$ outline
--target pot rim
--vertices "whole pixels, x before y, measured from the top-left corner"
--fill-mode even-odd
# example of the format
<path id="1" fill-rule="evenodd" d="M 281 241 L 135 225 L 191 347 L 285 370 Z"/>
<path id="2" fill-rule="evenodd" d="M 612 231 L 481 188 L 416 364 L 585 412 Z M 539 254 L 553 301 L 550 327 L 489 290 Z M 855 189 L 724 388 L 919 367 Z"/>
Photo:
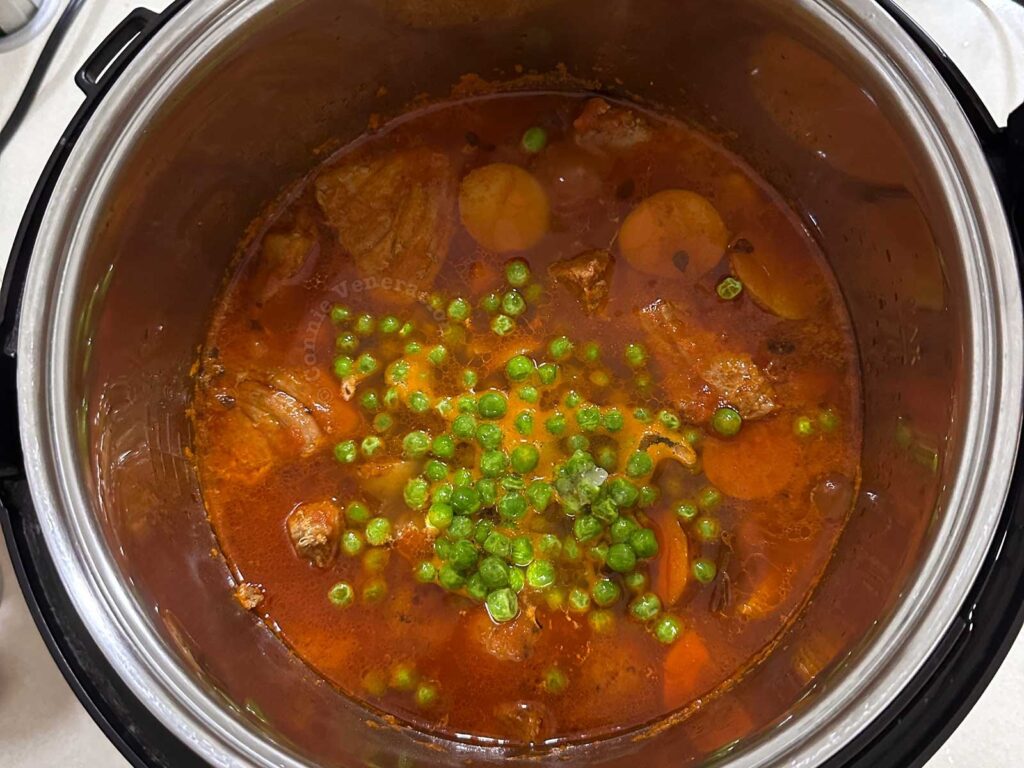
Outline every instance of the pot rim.
<path id="1" fill-rule="evenodd" d="M 963 264 L 970 346 L 966 353 L 965 420 L 960 468 L 945 494 L 947 513 L 936 525 L 933 545 L 897 607 L 859 658 L 815 700 L 768 731 L 768 737 L 737 750 L 730 765 L 816 764 L 830 757 L 879 715 L 926 661 L 960 609 L 990 547 L 1008 490 L 1020 433 L 1024 376 L 1024 327 L 1020 287 L 1011 236 L 996 187 L 975 134 L 939 74 L 897 23 L 870 0 L 798 0 L 796 10 L 841 34 L 893 95 L 926 146 L 948 206 Z M 57 184 L 43 220 L 28 272 L 18 344 L 18 402 L 26 471 L 46 545 L 62 581 L 97 646 L 150 713 L 201 757 L 216 765 L 270 764 L 297 768 L 306 762 L 257 734 L 202 688 L 155 630 L 111 556 L 91 510 L 76 437 L 70 363 L 78 322 L 74 309 L 81 282 L 80 266 L 109 189 L 139 134 L 186 77 L 228 37 L 260 15 L 275 0 L 218 0 L 187 5 L 148 42 L 145 53 L 125 70 L 88 123 Z M 970 462 L 972 456 L 988 456 L 986 462 Z"/>

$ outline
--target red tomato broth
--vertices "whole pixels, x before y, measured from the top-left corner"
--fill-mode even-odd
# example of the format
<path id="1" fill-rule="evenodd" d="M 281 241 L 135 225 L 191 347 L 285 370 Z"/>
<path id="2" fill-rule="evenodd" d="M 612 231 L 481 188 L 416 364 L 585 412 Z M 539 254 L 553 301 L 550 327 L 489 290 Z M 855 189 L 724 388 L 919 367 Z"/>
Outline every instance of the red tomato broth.
<path id="1" fill-rule="evenodd" d="M 523 258 L 544 290 L 511 338 L 490 337 L 479 322 L 478 392 L 502 383 L 505 359 L 526 347 L 543 359 L 549 340 L 564 333 L 576 342 L 598 341 L 611 384 L 603 388 L 575 379 L 586 400 L 600 406 L 673 408 L 678 395 L 661 387 L 674 362 L 657 358 L 636 315 L 656 299 L 679 304 L 709 339 L 750 356 L 772 381 L 778 408 L 730 438 L 715 437 L 707 424 L 697 455 L 712 452 L 707 475 L 663 460 L 653 475 L 662 497 L 636 517 L 682 528 L 690 562 L 701 556 L 720 564 L 716 580 L 704 586 L 690 574 L 672 610 L 685 629 L 674 645 L 663 645 L 628 614 L 629 592 L 608 610 L 615 624 L 603 634 L 583 615 L 548 606 L 527 587 L 522 598 L 536 626 L 526 633 L 519 622 L 497 626 L 481 606 L 436 584 L 417 584 L 411 571 L 417 555 L 430 552 L 420 541 L 395 542 L 380 574 L 366 574 L 361 558 L 339 554 L 322 569 L 296 554 L 285 520 L 299 504 L 328 499 L 364 502 L 398 529 L 407 523 L 423 527 L 423 514 L 402 504 L 403 478 L 388 470 L 370 482 L 331 455 L 336 442 L 374 433 L 357 397 L 346 402 L 331 368 L 337 332 L 327 314 L 335 301 L 378 317 L 391 313 L 432 333 L 438 324 L 430 307 L 395 290 L 372 287 L 323 217 L 312 183 L 320 168 L 274 205 L 251 227 L 215 312 L 202 355 L 196 390 L 197 463 L 211 524 L 239 581 L 260 586 L 265 599 L 253 610 L 306 662 L 343 691 L 429 730 L 522 742 L 582 737 L 633 728 L 656 720 L 738 677 L 777 639 L 811 592 L 831 553 L 849 507 L 822 512 L 811 497 L 826 477 L 838 478 L 839 494 L 856 488 L 861 435 L 859 374 L 852 335 L 840 294 L 818 248 L 780 198 L 740 160 L 693 128 L 632 108 L 654 130 L 655 139 L 634 147 L 589 151 L 575 144 L 573 122 L 584 107 L 585 97 L 560 94 L 520 94 L 465 101 L 414 112 L 345 149 L 322 166 L 422 146 L 447 156 L 458 180 L 485 164 L 511 163 L 530 171 L 543 187 L 551 205 L 549 232 L 527 251 L 497 254 L 485 251 L 455 219 L 445 258 L 432 284 L 416 288 L 477 302 L 485 292 L 504 289 L 504 265 L 512 256 Z M 728 255 L 705 275 L 678 281 L 635 271 L 615 247 L 622 220 L 647 196 L 663 189 L 693 190 L 717 206 L 732 240 L 784 242 L 822 297 L 805 319 L 780 318 L 745 292 L 735 301 L 720 300 L 714 285 L 731 270 Z M 312 394 L 298 398 L 321 432 L 316 449 L 305 453 L 303 438 L 276 424 L 240 422 L 236 397 L 240 381 L 272 379 L 284 371 L 301 380 Z M 549 265 L 591 249 L 608 249 L 614 258 L 605 307 L 591 316 L 584 312 L 572 291 L 546 277 Z M 678 501 L 695 498 L 714 476 L 726 497 L 714 511 L 723 535 L 707 543 L 673 512 Z M 305 251 L 299 267 L 284 279 L 267 279 L 267 235 L 297 233 Z M 417 706 L 409 692 L 382 684 L 396 664 L 412 664 L 420 679 L 436 683 L 440 699 L 427 710 Z M 621 350 L 635 340 L 648 346 L 652 387 L 639 391 Z M 838 420 L 834 431 L 798 438 L 791 429 L 797 415 L 815 416 L 825 406 Z M 767 492 L 728 494 L 729 474 L 755 464 Z M 518 141 L 535 124 L 547 130 L 548 146 L 537 155 L 524 152 Z M 359 588 L 374 577 L 385 579 L 389 593 L 381 603 L 364 604 Z M 327 592 L 340 580 L 354 585 L 357 599 L 347 607 L 332 605 Z M 544 690 L 544 673 L 554 666 L 566 673 L 569 688 L 560 696 Z M 787 448 L 772 452 L 754 438 L 774 432 Z M 396 416 L 396 434 L 423 425 L 423 419 Z M 656 584 L 671 582 L 653 561 L 644 567 Z M 383 349 L 376 340 L 364 342 L 359 351 Z"/>

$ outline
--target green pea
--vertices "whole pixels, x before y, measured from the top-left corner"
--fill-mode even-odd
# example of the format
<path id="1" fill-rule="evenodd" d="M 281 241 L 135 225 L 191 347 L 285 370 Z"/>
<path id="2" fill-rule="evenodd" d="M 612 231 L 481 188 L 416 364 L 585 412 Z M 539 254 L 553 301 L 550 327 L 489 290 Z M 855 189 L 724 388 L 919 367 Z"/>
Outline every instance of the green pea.
<path id="1" fill-rule="evenodd" d="M 351 463 L 355 462 L 358 456 L 358 450 L 354 440 L 346 440 L 335 445 L 334 450 L 334 458 L 341 463 Z"/>
<path id="2" fill-rule="evenodd" d="M 452 423 L 452 433 L 457 437 L 463 439 L 467 439 L 472 438 L 476 430 L 476 419 L 472 414 L 464 413 L 456 417 Z"/>
<path id="3" fill-rule="evenodd" d="M 346 520 L 353 525 L 364 525 L 370 518 L 370 512 L 366 505 L 357 501 L 352 501 L 347 507 L 345 511 Z"/>
<path id="4" fill-rule="evenodd" d="M 350 356 L 337 356 L 333 362 L 333 370 L 336 376 L 341 379 L 347 378 L 353 374 L 355 367 L 355 361 Z"/>
<path id="5" fill-rule="evenodd" d="M 605 411 L 601 418 L 601 423 L 606 430 L 610 432 L 616 432 L 622 429 L 624 425 L 624 418 L 622 413 L 615 407 Z"/>
<path id="6" fill-rule="evenodd" d="M 696 504 L 691 501 L 682 501 L 677 504 L 675 511 L 676 515 L 683 521 L 688 522 L 696 518 L 698 514 L 698 509 Z"/>
<path id="7" fill-rule="evenodd" d="M 511 541 L 511 557 L 512 563 L 518 566 L 526 566 L 533 561 L 534 554 L 532 542 L 528 536 L 518 536 Z"/>
<path id="8" fill-rule="evenodd" d="M 427 356 L 430 363 L 436 366 L 440 366 L 447 360 L 448 354 L 447 348 L 443 345 L 438 344 L 432 347 Z"/>
<path id="9" fill-rule="evenodd" d="M 596 538 L 602 532 L 603 528 L 602 522 L 592 515 L 580 515 L 574 520 L 573 527 L 573 533 L 577 540 L 582 543 Z"/>
<path id="10" fill-rule="evenodd" d="M 516 430 L 520 435 L 527 436 L 531 435 L 534 427 L 533 414 L 529 411 L 522 411 L 514 418 L 514 426 Z"/>
<path id="11" fill-rule="evenodd" d="M 637 368 L 641 367 L 646 363 L 647 357 L 647 353 L 645 349 L 641 344 L 635 343 L 631 343 L 626 346 L 624 354 L 627 363 L 632 367 Z"/>
<path id="12" fill-rule="evenodd" d="M 618 573 L 626 573 L 633 570 L 636 564 L 636 554 L 630 545 L 624 542 L 612 544 L 609 549 L 606 561 L 607 566 Z"/>
<path id="13" fill-rule="evenodd" d="M 483 310 L 489 313 L 497 312 L 500 307 L 501 301 L 500 297 L 496 292 L 491 292 L 483 297 L 481 300 L 480 305 Z"/>
<path id="14" fill-rule="evenodd" d="M 442 434 L 433 439 L 430 446 L 430 452 L 437 457 L 444 459 L 449 459 L 454 456 L 456 447 L 454 439 L 449 435 Z"/>
<path id="15" fill-rule="evenodd" d="M 426 504 L 429 491 L 429 485 L 425 479 L 417 477 L 407 481 L 403 491 L 403 497 L 407 506 L 412 509 L 422 509 Z"/>
<path id="16" fill-rule="evenodd" d="M 518 473 L 524 474 L 532 471 L 537 466 L 539 459 L 539 451 L 535 445 L 528 444 L 518 446 L 512 450 L 510 458 L 512 470 Z"/>
<path id="17" fill-rule="evenodd" d="M 483 506 L 493 506 L 497 499 L 497 484 L 495 480 L 491 478 L 481 478 L 476 482 L 476 487 L 480 495 L 481 501 Z"/>
<path id="18" fill-rule="evenodd" d="M 473 473 L 469 468 L 461 467 L 453 474 L 452 482 L 454 487 L 463 487 L 472 485 L 473 481 Z"/>
<path id="19" fill-rule="evenodd" d="M 375 416 L 372 423 L 374 430 L 378 432 L 386 432 L 393 426 L 394 422 L 391 416 L 385 413 L 380 413 Z"/>
<path id="20" fill-rule="evenodd" d="M 644 509 L 651 507 L 656 503 L 660 495 L 660 491 L 657 487 L 649 485 L 643 485 L 640 490 L 637 506 Z"/>
<path id="21" fill-rule="evenodd" d="M 407 360 L 396 360 L 389 365 L 385 371 L 385 380 L 390 385 L 405 383 L 411 366 Z"/>
<path id="22" fill-rule="evenodd" d="M 630 545 L 637 557 L 645 559 L 651 558 L 657 555 L 659 550 L 659 546 L 654 532 L 648 528 L 640 528 L 631 534 L 629 540 Z"/>
<path id="23" fill-rule="evenodd" d="M 646 622 L 652 620 L 660 613 L 662 605 L 658 596 L 652 593 L 646 593 L 639 596 L 632 601 L 629 606 L 630 615 L 642 622 Z"/>
<path id="24" fill-rule="evenodd" d="M 642 423 L 647 423 L 651 421 L 652 417 L 648 410 L 642 407 L 634 408 L 633 416 L 636 420 Z"/>
<path id="25" fill-rule="evenodd" d="M 453 519 L 451 524 L 448 529 L 448 536 L 454 539 L 467 539 L 472 535 L 474 528 L 474 523 L 472 519 L 466 516 L 460 515 L 456 515 Z"/>
<path id="26" fill-rule="evenodd" d="M 654 634 L 658 641 L 664 644 L 670 644 L 675 642 L 683 630 L 680 622 L 676 617 L 669 615 L 665 615 L 658 619 L 654 626 Z"/>
<path id="27" fill-rule="evenodd" d="M 369 573 L 377 573 L 383 571 L 390 560 L 390 550 L 386 548 L 374 548 L 367 551 L 363 557 L 363 568 Z"/>
<path id="28" fill-rule="evenodd" d="M 454 488 L 452 493 L 450 502 L 453 509 L 456 513 L 463 515 L 471 515 L 476 513 L 481 507 L 481 500 L 479 492 L 476 488 L 471 485 L 464 485 Z"/>
<path id="29" fill-rule="evenodd" d="M 405 322 L 398 331 L 398 335 L 402 338 L 406 338 L 412 335 L 415 329 L 414 325 L 410 322 Z"/>
<path id="30" fill-rule="evenodd" d="M 677 415 L 667 410 L 662 409 L 657 415 L 658 420 L 667 428 L 674 431 L 680 429 L 681 425 L 681 420 Z"/>
<path id="31" fill-rule="evenodd" d="M 451 557 L 451 552 L 453 545 L 453 541 L 447 538 L 436 538 L 434 541 L 433 548 L 434 552 L 441 561 L 448 561 Z"/>
<path id="32" fill-rule="evenodd" d="M 364 456 L 371 457 L 380 451 L 384 447 L 384 443 L 379 437 L 371 435 L 366 437 L 361 442 L 360 447 Z"/>
<path id="33" fill-rule="evenodd" d="M 722 500 L 722 494 L 718 489 L 713 486 L 706 486 L 699 491 L 697 499 L 697 505 L 700 510 L 705 511 L 713 510 L 718 507 Z"/>
<path id="34" fill-rule="evenodd" d="M 576 418 L 579 428 L 585 432 L 591 432 L 595 431 L 600 427 L 601 421 L 601 416 L 599 408 L 595 406 L 587 406 L 579 409 L 576 414 Z"/>
<path id="35" fill-rule="evenodd" d="M 650 456 L 645 451 L 636 451 L 628 459 L 626 465 L 626 473 L 631 477 L 641 477 L 650 474 L 653 470 L 654 464 Z"/>
<path id="36" fill-rule="evenodd" d="M 499 314 L 491 321 L 491 330 L 497 335 L 502 337 L 511 333 L 515 328 L 515 321 L 507 315 L 503 314 Z"/>
<path id="37" fill-rule="evenodd" d="M 695 523 L 695 529 L 699 537 L 705 541 L 712 541 L 717 540 L 720 534 L 720 525 L 716 519 L 711 517 L 702 517 Z"/>
<path id="38" fill-rule="evenodd" d="M 512 522 L 519 520 L 525 515 L 528 507 L 528 503 L 526 498 L 521 492 L 509 492 L 499 500 L 496 507 L 499 514 L 503 519 Z"/>
<path id="39" fill-rule="evenodd" d="M 403 453 L 408 458 L 418 458 L 424 456 L 428 451 L 431 445 L 431 439 L 425 432 L 417 430 L 408 433 L 403 439 Z"/>
<path id="40" fill-rule="evenodd" d="M 586 591 L 577 587 L 571 590 L 568 597 L 568 604 L 571 611 L 577 613 L 584 613 L 590 610 L 591 602 L 591 595 Z"/>
<path id="41" fill-rule="evenodd" d="M 621 595 L 621 589 L 617 583 L 609 579 L 601 579 L 595 583 L 591 590 L 594 602 L 601 607 L 607 607 L 617 602 Z"/>
<path id="42" fill-rule="evenodd" d="M 601 445 L 596 452 L 596 459 L 597 465 L 610 473 L 614 472 L 618 466 L 618 454 L 616 448 L 611 445 Z"/>
<path id="43" fill-rule="evenodd" d="M 506 453 L 500 450 L 484 450 L 480 459 L 480 471 L 486 477 L 498 477 L 505 471 L 508 465 L 508 457 Z"/>
<path id="44" fill-rule="evenodd" d="M 465 369 L 462 374 L 462 379 L 463 387 L 467 389 L 472 389 L 478 384 L 478 376 L 476 372 L 470 369 Z"/>
<path id="45" fill-rule="evenodd" d="M 625 478 L 620 477 L 616 477 L 608 484 L 608 493 L 611 499 L 620 507 L 627 508 L 633 506 L 636 502 L 639 496 L 639 491 L 634 483 Z"/>
<path id="46" fill-rule="evenodd" d="M 544 589 L 554 584 L 556 577 L 556 572 L 555 567 L 549 560 L 536 560 L 528 565 L 526 572 L 526 580 L 528 585 L 534 589 Z"/>
<path id="47" fill-rule="evenodd" d="M 565 416 L 561 412 L 557 412 L 545 421 L 545 429 L 551 434 L 557 436 L 564 434 L 567 424 Z"/>
<path id="48" fill-rule="evenodd" d="M 434 488 L 430 495 L 431 501 L 433 502 L 450 503 L 452 495 L 455 487 L 450 483 L 442 483 Z"/>
<path id="49" fill-rule="evenodd" d="M 538 512 L 543 512 L 552 501 L 554 494 L 554 488 L 547 482 L 538 480 L 530 484 L 527 493 L 531 504 Z"/>
<path id="50" fill-rule="evenodd" d="M 421 391 L 416 391 L 409 396 L 408 405 L 411 412 L 421 414 L 429 410 L 430 404 L 428 396 Z"/>
<path id="51" fill-rule="evenodd" d="M 682 431 L 682 435 L 684 440 L 693 447 L 697 447 L 703 440 L 703 434 L 700 429 L 690 426 L 684 428 Z"/>
<path id="52" fill-rule="evenodd" d="M 445 563 L 439 570 L 437 580 L 440 585 L 449 591 L 453 591 L 461 588 L 465 582 L 461 573 L 453 567 L 450 563 Z"/>
<path id="53" fill-rule="evenodd" d="M 380 320 L 379 327 L 380 332 L 384 334 L 391 334 L 395 333 L 400 329 L 401 321 L 397 318 L 393 316 L 386 316 Z"/>
<path id="54" fill-rule="evenodd" d="M 378 577 L 369 580 L 363 585 L 362 598 L 364 602 L 372 604 L 381 602 L 386 598 L 388 591 L 387 583 L 382 578 Z"/>
<path id="55" fill-rule="evenodd" d="M 825 408 L 820 411 L 818 415 L 818 422 L 824 432 L 834 432 L 837 428 L 839 424 L 839 417 L 832 408 Z"/>
<path id="56" fill-rule="evenodd" d="M 460 572 L 467 572 L 477 564 L 479 558 L 479 554 L 475 545 L 467 540 L 463 539 L 455 542 L 452 546 L 449 558 L 449 562 L 451 566 Z"/>
<path id="57" fill-rule="evenodd" d="M 730 407 L 721 407 L 716 410 L 712 418 L 712 428 L 719 434 L 726 437 L 730 437 L 734 436 L 740 432 L 742 425 L 742 418 L 736 410 Z"/>
<path id="58" fill-rule="evenodd" d="M 462 298 L 456 298 L 449 303 L 447 310 L 447 314 L 450 319 L 455 322 L 463 322 L 470 316 L 471 308 L 469 302 Z"/>
<path id="59" fill-rule="evenodd" d="M 614 614 L 610 611 L 606 610 L 597 610 L 588 615 L 588 622 L 592 630 L 596 634 L 600 634 L 604 635 L 609 634 L 613 631 L 615 624 Z"/>
<path id="60" fill-rule="evenodd" d="M 478 443 L 484 448 L 490 450 L 496 449 L 500 447 L 503 441 L 504 436 L 500 427 L 494 424 L 489 424 L 485 423 L 480 425 L 476 430 L 476 438 Z"/>
<path id="61" fill-rule="evenodd" d="M 513 382 L 517 382 L 522 381 L 529 377 L 534 370 L 534 363 L 524 355 L 517 355 L 509 359 L 506 365 L 506 374 L 509 380 Z"/>
<path id="62" fill-rule="evenodd" d="M 553 384 L 557 378 L 559 369 L 557 365 L 550 363 L 543 363 L 537 367 L 537 372 L 538 378 L 541 384 L 547 386 Z"/>
<path id="63" fill-rule="evenodd" d="M 415 701 L 418 707 L 422 709 L 429 709 L 436 705 L 440 694 L 436 685 L 432 683 L 422 683 L 416 688 L 415 695 Z"/>
<path id="64" fill-rule="evenodd" d="M 510 569 L 509 578 L 509 587 L 518 594 L 525 588 L 526 581 L 525 580 L 524 569 L 514 567 Z"/>
<path id="65" fill-rule="evenodd" d="M 801 438 L 807 438 L 813 435 L 815 431 L 813 420 L 806 416 L 797 416 L 793 422 L 793 431 L 795 435 Z"/>
<path id="66" fill-rule="evenodd" d="M 514 591 L 506 587 L 497 589 L 488 594 L 485 602 L 487 610 L 493 621 L 500 623 L 510 621 L 518 615 L 519 610 L 518 599 Z"/>
<path id="67" fill-rule="evenodd" d="M 428 511 L 427 519 L 430 525 L 435 528 L 442 529 L 448 528 L 451 524 L 454 514 L 451 505 L 437 502 L 432 504 Z"/>
<path id="68" fill-rule="evenodd" d="M 392 411 L 396 410 L 400 404 L 400 398 L 398 390 L 394 387 L 389 387 L 385 392 L 382 399 L 384 405 L 387 410 Z"/>
<path id="69" fill-rule="evenodd" d="M 504 559 L 508 559 L 511 554 L 511 539 L 507 536 L 497 531 L 490 532 L 483 543 L 483 549 L 491 555 Z"/>
<path id="70" fill-rule="evenodd" d="M 346 323 L 351 319 L 352 313 L 349 308 L 339 304 L 334 304 L 330 310 L 330 320 L 336 325 L 340 325 Z"/>
<path id="71" fill-rule="evenodd" d="M 368 521 L 366 526 L 365 533 L 367 543 L 372 546 L 382 546 L 390 540 L 391 536 L 391 524 L 388 519 L 381 517 L 375 517 Z"/>
<path id="72" fill-rule="evenodd" d="M 404 347 L 404 353 L 409 356 L 413 356 L 418 354 L 422 350 L 422 346 L 419 342 L 413 341 L 409 341 Z"/>
<path id="73" fill-rule="evenodd" d="M 362 537 L 357 531 L 347 530 L 342 534 L 341 541 L 341 549 L 344 554 L 351 557 L 358 555 L 364 549 L 364 542 Z"/>
<path id="74" fill-rule="evenodd" d="M 354 591 L 350 584 L 343 582 L 338 582 L 332 586 L 328 593 L 328 598 L 331 603 L 339 607 L 348 607 L 354 600 Z"/>
<path id="75" fill-rule="evenodd" d="M 534 126 L 527 129 L 524 133 L 521 140 L 521 146 L 527 153 L 536 154 L 542 151 L 545 147 L 547 143 L 547 132 L 542 128 L 538 126 Z"/>
<path id="76" fill-rule="evenodd" d="M 342 352 L 353 352 L 357 350 L 360 344 L 359 338 L 354 334 L 350 332 L 345 332 L 337 336 L 335 342 L 336 348 Z"/>
<path id="77" fill-rule="evenodd" d="M 628 589 L 633 592 L 638 593 L 646 589 L 648 581 L 646 575 L 638 571 L 634 571 L 623 576 L 623 580 Z"/>
<path id="78" fill-rule="evenodd" d="M 367 336 L 373 333 L 375 328 L 375 322 L 372 316 L 368 314 L 361 314 L 355 319 L 354 329 L 357 334 L 361 336 Z"/>
<path id="79" fill-rule="evenodd" d="M 499 557 L 491 555 L 483 559 L 480 563 L 478 571 L 485 585 L 490 589 L 495 589 L 508 586 L 509 580 L 509 566 Z"/>
<path id="80" fill-rule="evenodd" d="M 516 287 L 522 287 L 530 280 L 530 270 L 526 262 L 520 259 L 513 259 L 506 264 L 506 279 L 509 285 Z"/>
<path id="81" fill-rule="evenodd" d="M 612 543 L 617 543 L 628 542 L 630 537 L 639 527 L 635 521 L 626 517 L 619 517 L 610 525 L 610 536 Z"/>
<path id="82" fill-rule="evenodd" d="M 720 281 L 716 287 L 716 292 L 721 299 L 728 301 L 733 300 L 739 296 L 743 289 L 743 285 L 741 281 L 736 278 L 731 276 L 727 276 Z"/>
<path id="83" fill-rule="evenodd" d="M 715 579 L 717 572 L 717 568 L 714 562 L 705 558 L 699 558 L 694 561 L 692 565 L 692 572 L 695 579 L 700 583 L 705 584 L 709 583 Z"/>
<path id="84" fill-rule="evenodd" d="M 566 440 L 566 448 L 570 453 L 574 453 L 577 451 L 585 451 L 589 449 L 590 443 L 589 439 L 583 435 L 570 435 Z"/>
<path id="85" fill-rule="evenodd" d="M 577 541 L 571 535 L 567 535 L 562 542 L 562 554 L 565 560 L 574 561 L 579 560 L 582 554 Z"/>
<path id="86" fill-rule="evenodd" d="M 596 501 L 591 504 L 591 513 L 599 520 L 606 524 L 610 524 L 614 522 L 618 519 L 619 515 L 617 508 L 613 500 L 607 496 Z"/>
<path id="87" fill-rule="evenodd" d="M 540 397 L 539 392 L 535 387 L 528 385 L 521 387 L 518 391 L 518 396 L 525 402 L 534 404 L 538 402 Z"/>
<path id="88" fill-rule="evenodd" d="M 521 315 L 525 312 L 527 306 L 524 298 L 517 290 L 511 289 L 502 296 L 502 311 L 507 315 L 511 317 L 517 317 Z"/>
<path id="89" fill-rule="evenodd" d="M 481 395 L 478 400 L 478 412 L 481 417 L 494 420 L 502 418 L 506 414 L 508 405 L 505 395 L 496 391 L 490 391 Z"/>
<path id="90" fill-rule="evenodd" d="M 554 360 L 562 360 L 568 357 L 573 352 L 573 343 L 565 336 L 560 336 L 551 341 L 548 348 L 549 353 Z"/>
<path id="91" fill-rule="evenodd" d="M 568 688 L 569 682 L 567 675 L 557 667 L 551 667 L 543 672 L 542 686 L 545 692 L 552 695 L 560 695 Z"/>
<path id="92" fill-rule="evenodd" d="M 413 573 L 416 580 L 421 583 L 433 583 L 437 575 L 437 570 L 433 563 L 429 561 L 420 561 L 415 567 Z"/>

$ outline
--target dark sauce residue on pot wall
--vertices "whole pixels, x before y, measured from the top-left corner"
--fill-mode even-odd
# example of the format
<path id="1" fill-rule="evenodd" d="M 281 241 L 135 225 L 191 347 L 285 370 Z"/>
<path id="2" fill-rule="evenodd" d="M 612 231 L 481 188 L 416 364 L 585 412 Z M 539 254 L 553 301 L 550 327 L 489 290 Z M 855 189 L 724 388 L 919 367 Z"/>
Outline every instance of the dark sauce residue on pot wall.
<path id="1" fill-rule="evenodd" d="M 773 644 L 816 583 L 846 519 L 858 478 L 860 395 L 855 350 L 840 294 L 815 244 L 781 200 L 741 162 L 699 132 L 626 105 L 564 94 L 522 94 L 450 103 L 416 112 L 342 150 L 253 228 L 210 325 L 196 388 L 197 461 L 210 520 L 240 583 L 235 595 L 327 679 L 357 698 L 434 731 L 534 742 L 630 728 L 657 719 L 734 680 Z"/>

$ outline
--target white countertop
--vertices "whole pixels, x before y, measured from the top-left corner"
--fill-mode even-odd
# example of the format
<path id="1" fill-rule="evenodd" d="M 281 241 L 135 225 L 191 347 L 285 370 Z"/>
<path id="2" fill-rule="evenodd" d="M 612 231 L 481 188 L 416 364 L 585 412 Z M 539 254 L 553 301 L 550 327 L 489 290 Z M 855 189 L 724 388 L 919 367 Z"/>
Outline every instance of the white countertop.
<path id="1" fill-rule="evenodd" d="M 99 730 L 66 685 L 36 631 L 17 586 L 6 549 L 0 547 L 0 571 L 5 588 L 0 603 L 0 765 L 39 768 L 126 768 L 127 764 Z M 103 0 L 86 4 L 73 29 L 62 46 L 27 121 L 0 160 L 0 268 L 2 272 L 23 209 L 49 153 L 82 98 L 72 82 L 72 73 L 114 25 L 139 3 L 134 0 Z M 1024 101 L 1024 9 L 1009 0 L 901 0 L 901 4 L 930 31 L 971 80 L 998 121 L 1003 123 L 1010 109 Z M 1024 640 L 1019 638 L 991 685 L 957 731 L 928 764 L 926 768 L 1018 768 L 1024 764 L 1024 728 L 1020 721 L 1024 700 Z M 41 40 L 0 57 L 0 121 L 6 119 L 41 45 Z M 158 10 L 169 4 L 164 0 L 142 3 Z"/>

